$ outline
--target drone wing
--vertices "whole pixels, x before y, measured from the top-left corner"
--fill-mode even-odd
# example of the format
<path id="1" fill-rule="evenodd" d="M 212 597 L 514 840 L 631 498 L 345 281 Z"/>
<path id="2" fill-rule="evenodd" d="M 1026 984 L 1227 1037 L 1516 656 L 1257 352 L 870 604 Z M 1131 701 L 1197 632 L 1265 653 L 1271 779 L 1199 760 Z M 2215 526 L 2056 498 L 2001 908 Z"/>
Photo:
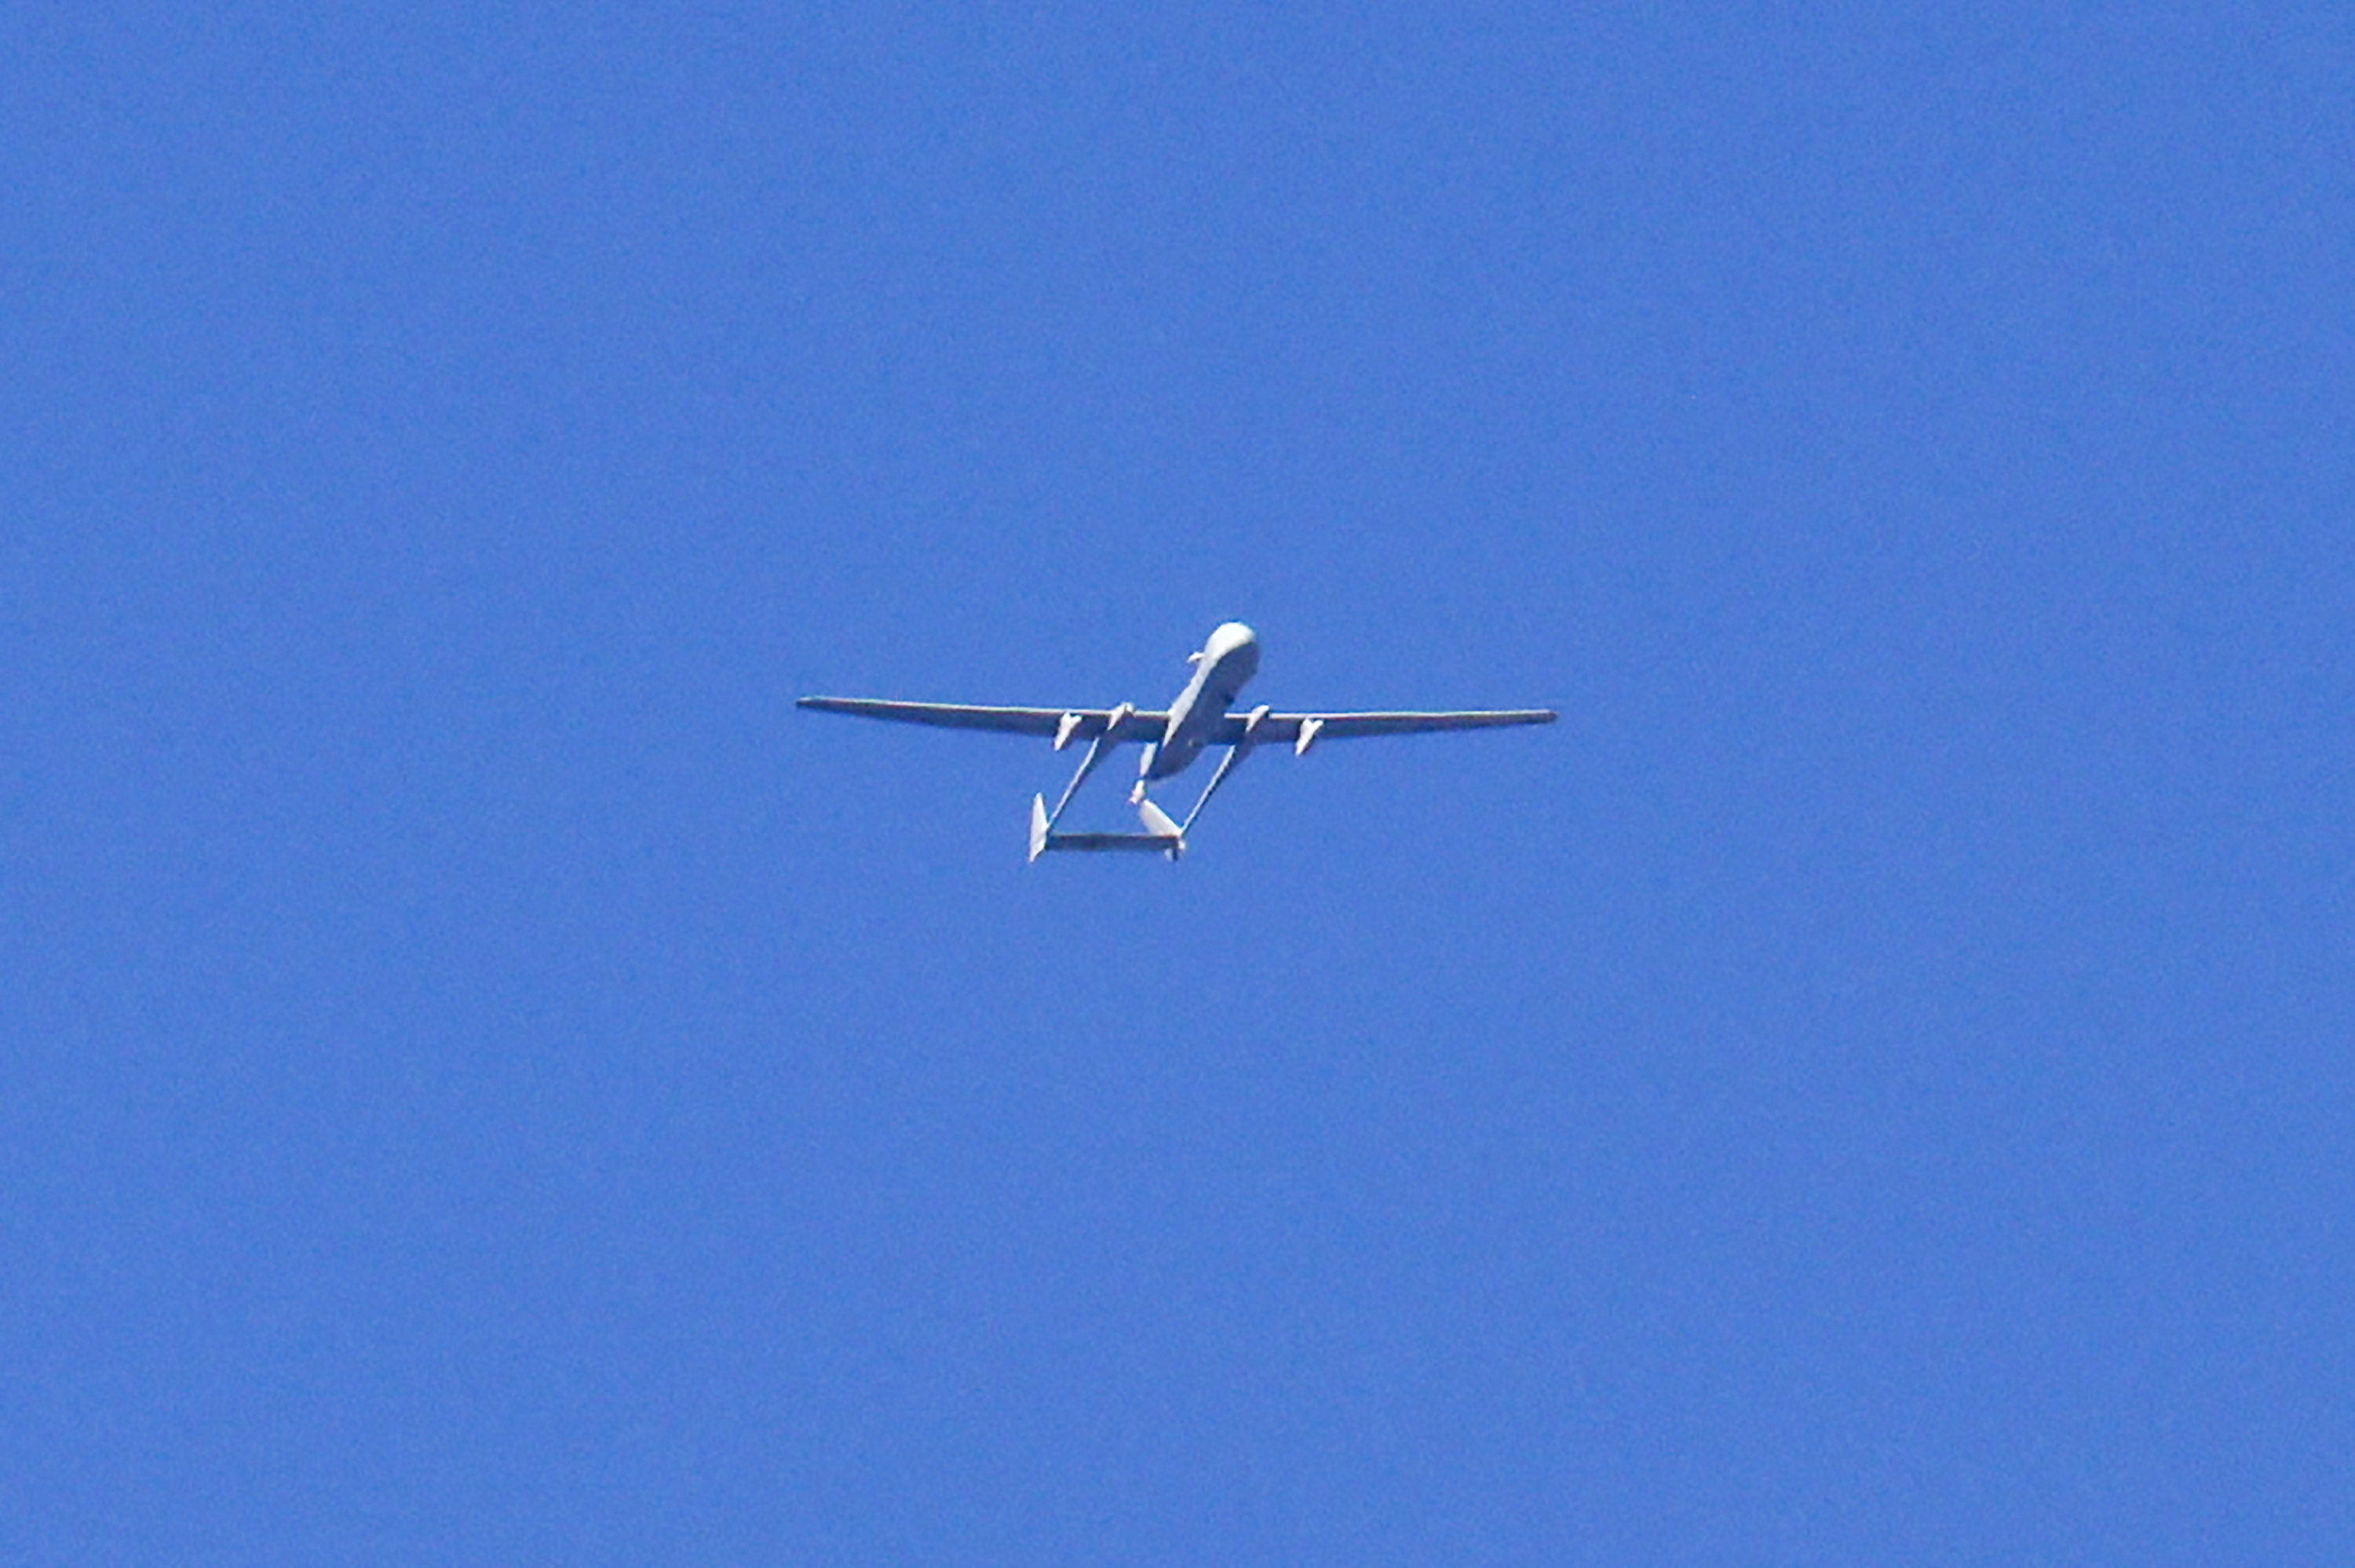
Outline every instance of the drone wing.
<path id="1" fill-rule="evenodd" d="M 1289 742 L 1303 753 L 1313 741 L 1439 731 L 1555 723 L 1557 713 L 1550 709 L 1422 712 L 1366 712 L 1317 715 L 1267 712 L 1252 723 L 1248 715 L 1230 715 L 1212 743 L 1231 746 L 1243 739 L 1250 723 L 1249 736 L 1255 743 Z"/>
<path id="2" fill-rule="evenodd" d="M 796 705 L 805 709 L 941 727 L 1018 733 L 1057 738 L 1060 745 L 1073 739 L 1093 739 L 1103 735 L 1117 714 L 1116 740 L 1160 740 L 1167 726 L 1167 713 L 1124 708 L 1098 710 L 973 705 L 805 695 Z"/>

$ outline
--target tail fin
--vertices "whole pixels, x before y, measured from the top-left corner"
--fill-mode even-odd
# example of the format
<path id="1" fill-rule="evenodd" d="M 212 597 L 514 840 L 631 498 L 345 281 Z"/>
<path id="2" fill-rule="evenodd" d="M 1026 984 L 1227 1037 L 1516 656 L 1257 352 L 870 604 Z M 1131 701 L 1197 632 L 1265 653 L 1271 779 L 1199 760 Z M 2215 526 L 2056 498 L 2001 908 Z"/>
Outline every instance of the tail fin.
<path id="1" fill-rule="evenodd" d="M 1150 799 L 1139 801 L 1139 814 L 1146 832 L 1154 838 L 1167 841 L 1169 856 L 1174 860 L 1184 853 L 1183 829 Z"/>
<path id="2" fill-rule="evenodd" d="M 1049 827 L 1042 795 L 1034 795 L 1030 820 L 1028 861 L 1033 863 L 1048 849 Z"/>

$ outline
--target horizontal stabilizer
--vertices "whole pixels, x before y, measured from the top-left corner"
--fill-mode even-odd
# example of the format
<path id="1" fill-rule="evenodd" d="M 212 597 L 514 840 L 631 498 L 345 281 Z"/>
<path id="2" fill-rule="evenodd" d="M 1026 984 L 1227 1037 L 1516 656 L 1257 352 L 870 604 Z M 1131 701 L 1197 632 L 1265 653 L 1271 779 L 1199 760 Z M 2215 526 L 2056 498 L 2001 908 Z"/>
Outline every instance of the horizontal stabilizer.
<path id="1" fill-rule="evenodd" d="M 1031 816 L 1029 857 L 1033 862 L 1042 853 L 1051 852 L 1105 852 L 1134 851 L 1166 854 L 1174 861 L 1182 854 L 1186 844 L 1177 823 L 1149 800 L 1140 804 L 1140 816 L 1149 831 L 1135 833 L 1058 832 L 1050 828 L 1042 798 L 1035 797 Z"/>
<path id="2" fill-rule="evenodd" d="M 1137 851 L 1168 853 L 1181 842 L 1169 836 L 1149 833 L 1054 832 L 1045 835 L 1041 853 L 1070 851 Z"/>

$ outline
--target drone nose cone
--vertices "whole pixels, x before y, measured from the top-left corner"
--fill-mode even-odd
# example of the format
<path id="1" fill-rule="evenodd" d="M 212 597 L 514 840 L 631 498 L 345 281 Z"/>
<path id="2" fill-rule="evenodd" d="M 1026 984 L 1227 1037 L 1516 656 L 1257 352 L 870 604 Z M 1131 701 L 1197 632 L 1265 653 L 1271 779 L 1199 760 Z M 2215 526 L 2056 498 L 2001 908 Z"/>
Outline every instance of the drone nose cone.
<path id="1" fill-rule="evenodd" d="M 1259 666 L 1260 652 L 1255 634 L 1250 627 L 1237 620 L 1220 625 L 1209 638 L 1202 656 L 1205 671 L 1217 673 L 1207 677 L 1222 701 L 1231 701 L 1242 684 L 1250 679 Z"/>

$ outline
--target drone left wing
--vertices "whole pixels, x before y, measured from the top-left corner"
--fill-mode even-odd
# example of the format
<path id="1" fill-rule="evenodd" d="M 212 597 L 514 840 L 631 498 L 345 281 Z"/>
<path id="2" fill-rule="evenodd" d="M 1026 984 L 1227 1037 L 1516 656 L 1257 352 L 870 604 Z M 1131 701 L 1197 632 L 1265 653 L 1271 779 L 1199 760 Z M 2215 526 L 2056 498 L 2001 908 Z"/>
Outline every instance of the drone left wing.
<path id="1" fill-rule="evenodd" d="M 807 695 L 799 699 L 796 705 L 806 709 L 934 726 L 1037 735 L 1055 739 L 1060 747 L 1072 739 L 1092 740 L 1100 736 L 1117 720 L 1114 740 L 1160 740 L 1167 726 L 1167 714 L 1126 707 L 1100 710 L 972 705 Z"/>
<path id="2" fill-rule="evenodd" d="M 1263 712 L 1252 715 L 1230 715 L 1212 737 L 1213 744 L 1232 745 L 1247 737 L 1255 742 L 1288 742 L 1303 752 L 1317 738 L 1334 739 L 1554 723 L 1558 715 L 1550 709 L 1418 712 L 1371 712 L 1314 714 Z"/>

